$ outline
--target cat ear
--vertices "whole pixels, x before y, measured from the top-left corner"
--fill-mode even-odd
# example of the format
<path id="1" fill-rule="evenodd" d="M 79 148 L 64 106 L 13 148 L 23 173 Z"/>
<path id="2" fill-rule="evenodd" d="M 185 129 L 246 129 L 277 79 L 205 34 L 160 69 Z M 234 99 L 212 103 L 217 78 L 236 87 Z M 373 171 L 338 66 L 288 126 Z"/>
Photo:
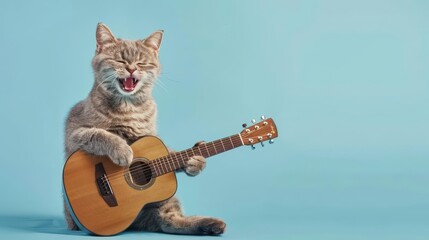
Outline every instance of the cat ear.
<path id="1" fill-rule="evenodd" d="M 97 52 L 98 53 L 102 51 L 105 47 L 109 45 L 114 44 L 118 41 L 117 40 L 114 36 L 110 29 L 105 25 L 102 23 L 98 23 L 96 32 Z"/>
<path id="2" fill-rule="evenodd" d="M 144 44 L 149 47 L 155 50 L 156 51 L 158 51 L 160 47 L 162 39 L 163 33 L 165 31 L 161 30 L 158 30 L 150 35 L 149 37 L 144 40 L 143 41 Z"/>

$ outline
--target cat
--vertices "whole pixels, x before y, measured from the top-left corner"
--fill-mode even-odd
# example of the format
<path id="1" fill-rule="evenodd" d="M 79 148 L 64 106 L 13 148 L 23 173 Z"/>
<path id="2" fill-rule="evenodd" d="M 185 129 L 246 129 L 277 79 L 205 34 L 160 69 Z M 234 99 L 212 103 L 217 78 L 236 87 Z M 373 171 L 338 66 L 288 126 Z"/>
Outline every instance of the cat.
<path id="1" fill-rule="evenodd" d="M 96 30 L 96 51 L 92 63 L 95 80 L 88 97 L 75 105 L 70 111 L 66 121 L 65 138 L 65 152 L 67 157 L 79 149 L 95 155 L 107 155 L 116 164 L 122 166 L 128 166 L 133 159 L 133 152 L 129 145 L 141 137 L 147 135 L 156 135 L 156 118 L 157 108 L 151 93 L 156 80 L 160 73 L 160 64 L 158 55 L 164 31 L 156 31 L 145 39 L 133 41 L 116 38 L 108 27 L 102 23 L 99 23 Z M 226 224 L 221 220 L 216 218 L 196 216 L 183 216 L 179 201 L 173 197 L 165 201 L 149 204 L 143 208 L 139 215 L 130 227 L 135 230 L 152 231 L 179 234 L 221 235 L 226 230 Z M 196 176 L 205 168 L 205 159 L 201 156 L 192 156 L 182 170 L 189 176 Z M 65 217 L 69 229 L 78 230 L 78 227 L 72 218 L 66 206 L 65 209 Z"/>

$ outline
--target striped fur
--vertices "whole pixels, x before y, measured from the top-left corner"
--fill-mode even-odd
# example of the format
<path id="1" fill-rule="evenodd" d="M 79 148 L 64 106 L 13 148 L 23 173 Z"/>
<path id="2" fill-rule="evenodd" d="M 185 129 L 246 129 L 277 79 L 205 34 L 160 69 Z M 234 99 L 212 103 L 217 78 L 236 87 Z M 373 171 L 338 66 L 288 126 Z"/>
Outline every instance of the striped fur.
<path id="1" fill-rule="evenodd" d="M 160 72 L 158 53 L 161 43 L 163 31 L 156 31 L 146 39 L 133 41 L 116 38 L 107 26 L 101 23 L 97 26 L 96 37 L 97 42 L 96 53 L 92 62 L 94 73 L 94 85 L 88 97 L 75 105 L 71 110 L 66 121 L 65 146 L 66 158 L 79 149 L 95 155 L 107 155 L 115 163 L 122 166 L 128 165 L 134 157 L 129 144 L 145 135 L 156 135 L 156 105 L 152 97 L 152 89 Z M 222 234 L 225 229 L 225 223 L 219 219 L 204 217 L 184 217 L 177 199 L 173 197 L 165 202 L 147 205 L 130 228 L 134 229 L 182 234 L 206 234 L 215 235 Z M 201 155 L 189 159 L 184 171 L 190 176 L 194 176 L 201 172 L 205 165 L 205 159 Z M 132 77 L 138 80 L 133 91 L 128 92 L 121 89 L 118 79 L 123 79 Z M 69 229 L 78 229 L 65 206 L 65 216 Z M 136 69 L 132 73 L 128 69 Z"/>

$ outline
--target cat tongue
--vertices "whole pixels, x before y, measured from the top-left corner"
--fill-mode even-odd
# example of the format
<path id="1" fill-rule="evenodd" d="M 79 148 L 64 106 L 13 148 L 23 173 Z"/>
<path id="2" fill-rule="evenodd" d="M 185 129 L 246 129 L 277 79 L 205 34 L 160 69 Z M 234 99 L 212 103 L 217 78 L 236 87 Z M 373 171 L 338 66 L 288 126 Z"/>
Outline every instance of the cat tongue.
<path id="1" fill-rule="evenodd" d="M 134 90 L 135 85 L 134 84 L 133 78 L 129 77 L 129 78 L 124 79 L 123 84 L 124 84 L 124 88 L 126 91 L 130 91 Z"/>

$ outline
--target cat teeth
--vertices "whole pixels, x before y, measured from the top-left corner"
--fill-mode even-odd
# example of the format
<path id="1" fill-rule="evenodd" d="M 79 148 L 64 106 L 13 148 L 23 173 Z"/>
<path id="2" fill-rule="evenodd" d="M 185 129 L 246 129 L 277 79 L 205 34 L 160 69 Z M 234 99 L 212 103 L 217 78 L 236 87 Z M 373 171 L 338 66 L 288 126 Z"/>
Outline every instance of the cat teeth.
<path id="1" fill-rule="evenodd" d="M 133 79 L 132 77 L 133 83 L 136 83 L 140 80 L 133 77 Z M 118 80 L 123 81 L 127 78 L 118 78 Z"/>
<path id="2" fill-rule="evenodd" d="M 128 93 L 133 92 L 139 81 L 140 80 L 133 77 L 128 77 L 126 78 L 117 78 L 119 86 L 122 90 Z M 129 81 L 132 80 L 132 86 L 126 86 L 125 81 Z"/>
<path id="3" fill-rule="evenodd" d="M 132 78 L 134 84 L 136 84 L 139 80 L 140 79 Z M 125 78 L 118 78 L 119 81 L 124 81 L 127 79 Z"/>

